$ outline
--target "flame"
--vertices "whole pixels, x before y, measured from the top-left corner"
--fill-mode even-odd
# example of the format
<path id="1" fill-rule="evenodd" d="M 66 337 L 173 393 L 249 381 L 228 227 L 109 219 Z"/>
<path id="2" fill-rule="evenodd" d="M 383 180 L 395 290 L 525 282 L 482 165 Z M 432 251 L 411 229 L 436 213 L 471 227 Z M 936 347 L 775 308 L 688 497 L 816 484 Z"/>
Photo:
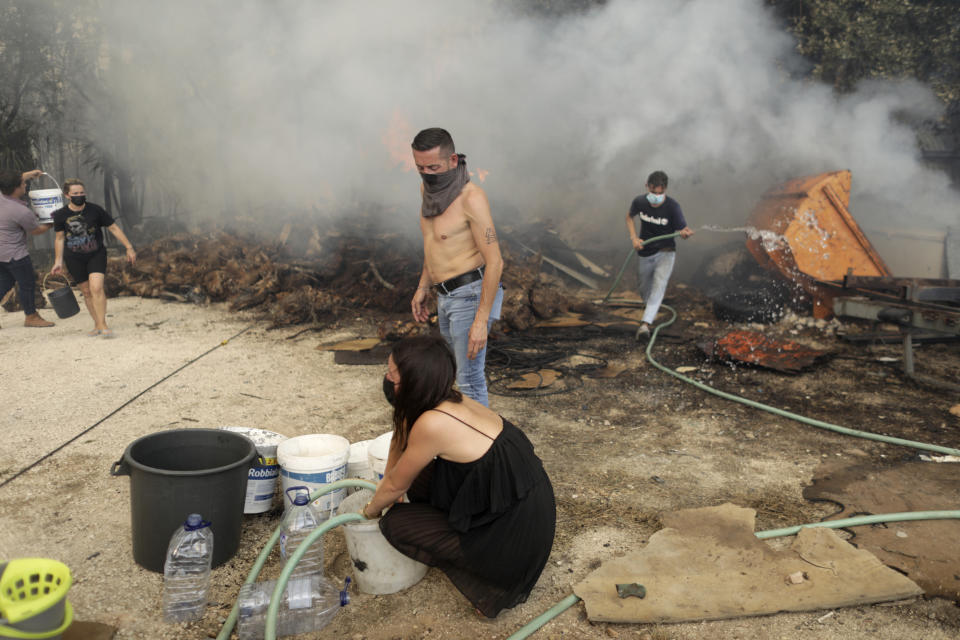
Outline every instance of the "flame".
<path id="1" fill-rule="evenodd" d="M 405 171 L 415 170 L 415 164 L 413 159 L 410 145 L 415 134 L 410 124 L 399 110 L 395 110 L 391 117 L 389 125 L 381 139 L 388 152 L 391 162 L 395 166 L 399 166 Z"/>
<path id="2" fill-rule="evenodd" d="M 489 170 L 481 169 L 477 169 L 476 174 L 478 179 L 481 183 L 485 181 L 489 173 Z M 471 172 L 471 176 L 474 174 Z"/>

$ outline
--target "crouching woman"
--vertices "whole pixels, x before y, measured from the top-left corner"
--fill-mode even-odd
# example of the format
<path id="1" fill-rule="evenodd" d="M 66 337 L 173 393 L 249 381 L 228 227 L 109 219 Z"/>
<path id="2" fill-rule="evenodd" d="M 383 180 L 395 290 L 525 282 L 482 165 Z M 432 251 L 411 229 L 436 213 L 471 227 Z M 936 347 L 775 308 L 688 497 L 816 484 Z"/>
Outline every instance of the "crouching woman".
<path id="1" fill-rule="evenodd" d="M 386 471 L 371 501 L 363 509 L 364 518 L 377 518 L 386 507 L 391 507 L 378 524 L 387 541 L 402 553 L 427 565 L 440 568 L 482 615 L 493 618 L 502 610 L 524 602 L 547 563 L 554 537 L 556 513 L 553 488 L 529 440 L 520 429 L 487 408 L 455 390 L 455 359 L 443 339 L 419 336 L 399 342 L 390 355 L 384 389 L 394 403 L 394 431 Z M 405 492 L 411 502 L 395 504 Z"/>

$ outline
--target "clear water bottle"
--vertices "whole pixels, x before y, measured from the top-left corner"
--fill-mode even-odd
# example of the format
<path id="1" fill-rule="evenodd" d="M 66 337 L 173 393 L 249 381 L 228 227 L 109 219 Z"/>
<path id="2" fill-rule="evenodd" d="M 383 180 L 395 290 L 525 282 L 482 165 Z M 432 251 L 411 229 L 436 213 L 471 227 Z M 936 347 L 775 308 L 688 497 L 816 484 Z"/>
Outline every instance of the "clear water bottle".
<path id="1" fill-rule="evenodd" d="M 287 488 L 286 493 L 292 504 L 283 519 L 280 540 L 281 555 L 284 561 L 288 561 L 301 543 L 321 522 L 309 501 L 309 490 L 305 485 Z M 318 539 L 310 547 L 300 561 L 292 574 L 292 577 L 309 575 L 314 573 L 323 574 L 323 553 L 322 540 Z"/>
<path id="2" fill-rule="evenodd" d="M 190 514 L 182 527 L 177 529 L 170 540 L 164 565 L 163 610 L 164 619 L 170 622 L 183 622 L 202 618 L 206 606 L 213 553 L 213 534 L 208 521 L 204 521 L 200 514 Z"/>
<path id="3" fill-rule="evenodd" d="M 341 607 L 349 603 L 348 588 L 338 592 L 320 573 L 289 579 L 278 611 L 277 626 L 277 637 L 318 631 L 328 624 Z M 271 597 L 276 585 L 276 580 L 246 584 L 242 587 L 238 596 L 238 630 L 239 640 L 261 640 L 265 635 L 266 616 Z"/>

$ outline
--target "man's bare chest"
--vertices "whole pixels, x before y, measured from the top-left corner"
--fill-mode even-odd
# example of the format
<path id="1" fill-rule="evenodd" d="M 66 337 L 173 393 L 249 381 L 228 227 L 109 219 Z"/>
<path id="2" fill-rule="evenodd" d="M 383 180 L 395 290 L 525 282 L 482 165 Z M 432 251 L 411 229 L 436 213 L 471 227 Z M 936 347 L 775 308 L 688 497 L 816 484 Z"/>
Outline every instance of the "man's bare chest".
<path id="1" fill-rule="evenodd" d="M 471 234 L 470 222 L 463 213 L 462 209 L 455 211 L 453 205 L 441 215 L 428 220 L 426 231 L 430 241 L 443 244 L 461 242 Z"/>

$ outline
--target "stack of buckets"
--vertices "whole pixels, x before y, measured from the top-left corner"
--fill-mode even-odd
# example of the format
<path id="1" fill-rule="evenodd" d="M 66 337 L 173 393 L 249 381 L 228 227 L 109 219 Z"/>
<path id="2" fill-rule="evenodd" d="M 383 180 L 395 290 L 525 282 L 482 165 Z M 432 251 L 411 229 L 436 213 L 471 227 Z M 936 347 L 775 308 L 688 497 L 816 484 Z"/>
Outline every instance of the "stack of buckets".
<path id="1" fill-rule="evenodd" d="M 47 639 L 58 640 L 70 625 L 73 618 L 72 608 L 66 597 L 72 580 L 69 568 L 61 562 L 44 558 L 20 558 L 0 565 L 0 637 Z"/>
<path id="2" fill-rule="evenodd" d="M 383 477 L 387 460 L 392 431 L 375 439 L 351 444 L 343 437 L 330 434 L 316 434 L 300 436 L 285 440 L 276 448 L 283 491 L 298 485 L 307 486 L 312 493 L 327 484 L 346 478 L 358 478 L 376 481 Z M 426 574 L 427 566 L 409 558 L 392 547 L 380 532 L 378 520 L 349 522 L 343 526 L 346 545 L 355 569 L 356 585 L 361 592 L 369 594 L 389 594 L 405 589 L 417 583 Z M 339 510 L 342 513 L 359 511 L 372 495 L 369 490 L 354 493 L 348 498 L 344 489 L 323 495 L 312 503 L 320 518 L 328 518 Z"/>

